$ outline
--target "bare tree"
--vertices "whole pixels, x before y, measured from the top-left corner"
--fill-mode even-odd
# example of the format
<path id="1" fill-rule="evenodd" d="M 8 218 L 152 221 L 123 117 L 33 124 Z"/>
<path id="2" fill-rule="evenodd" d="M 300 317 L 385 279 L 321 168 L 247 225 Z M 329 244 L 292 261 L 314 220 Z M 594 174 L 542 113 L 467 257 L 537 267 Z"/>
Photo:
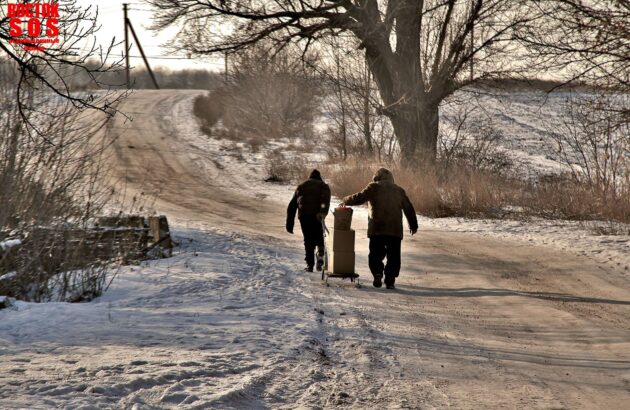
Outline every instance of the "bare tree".
<path id="1" fill-rule="evenodd" d="M 72 103 L 75 109 L 96 109 L 111 115 L 115 113 L 116 102 L 123 97 L 123 93 L 78 94 L 73 92 L 72 79 L 79 75 L 86 76 L 101 88 L 109 89 L 112 84 L 103 84 L 102 74 L 121 69 L 122 56 L 116 59 L 110 54 L 115 40 L 105 49 L 96 43 L 95 34 L 99 27 L 97 22 L 98 8 L 90 6 L 83 8 L 74 0 L 50 3 L 58 6 L 57 28 L 56 43 L 40 44 L 38 36 L 33 36 L 25 28 L 21 33 L 15 31 L 14 24 L 8 10 L 8 2 L 0 1 L 0 60 L 14 63 L 17 74 L 13 77 L 19 111 L 25 123 L 31 121 L 28 112 L 33 109 L 28 96 L 32 95 L 31 90 L 36 89 L 53 94 Z M 30 122 L 30 129 L 41 135 L 45 134 L 37 124 Z M 26 27 L 27 17 L 21 18 L 20 27 Z M 45 24 L 42 33 L 46 31 Z"/>
<path id="2" fill-rule="evenodd" d="M 563 71 L 568 74 L 566 82 L 580 80 L 608 87 L 630 87 L 630 0 L 551 0 L 535 3 L 539 13 L 545 17 L 540 21 L 545 30 L 532 29 L 519 33 L 519 39 L 536 54 L 539 60 L 549 67 Z"/>
<path id="3" fill-rule="evenodd" d="M 358 48 L 365 50 L 365 57 L 378 88 L 384 105 L 383 112 L 391 120 L 405 163 L 412 163 L 419 159 L 432 162 L 436 156 L 440 102 L 460 87 L 484 78 L 518 72 L 517 60 L 505 58 L 515 53 L 514 32 L 538 19 L 526 0 L 337 0 L 331 1 L 309 0 L 273 0 L 267 1 L 245 0 L 146 0 L 156 8 L 154 29 L 159 30 L 172 25 L 181 25 L 176 45 L 188 51 L 197 54 L 235 51 L 249 46 L 263 39 L 271 39 L 279 49 L 290 43 L 299 43 L 305 50 L 325 38 L 347 32 L 353 37 Z M 230 33 L 222 35 L 216 29 L 217 25 L 233 28 Z"/>
<path id="4" fill-rule="evenodd" d="M 378 90 L 365 60 L 363 51 L 349 46 L 335 37 L 319 59 L 320 65 L 316 70 L 319 76 L 324 79 L 329 91 L 328 98 L 324 98 L 324 109 L 334 125 L 332 136 L 334 145 L 338 147 L 342 157 L 346 159 L 349 153 L 368 155 L 377 154 L 380 160 L 383 156 L 389 156 L 389 149 L 384 150 L 391 136 L 391 125 L 388 119 L 381 114 L 383 107 L 382 102 L 378 94 Z"/>

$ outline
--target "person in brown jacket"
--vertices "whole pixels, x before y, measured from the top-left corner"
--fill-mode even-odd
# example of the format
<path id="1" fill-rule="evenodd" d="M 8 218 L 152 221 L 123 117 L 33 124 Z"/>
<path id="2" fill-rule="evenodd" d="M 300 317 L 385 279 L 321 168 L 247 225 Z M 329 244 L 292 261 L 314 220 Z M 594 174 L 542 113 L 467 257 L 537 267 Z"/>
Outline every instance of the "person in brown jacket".
<path id="1" fill-rule="evenodd" d="M 330 204 L 331 192 L 329 187 L 322 179 L 320 172 L 315 168 L 311 173 L 308 180 L 305 181 L 298 186 L 288 206 L 287 210 L 286 231 L 293 234 L 294 221 L 296 212 L 297 212 L 304 238 L 306 271 L 313 272 L 313 268 L 315 264 L 315 249 L 317 246 L 317 270 L 321 270 L 323 264 L 324 246 L 324 239 L 322 222 L 328 213 Z"/>
<path id="2" fill-rule="evenodd" d="M 412 236 L 418 231 L 417 217 L 413 206 L 408 198 L 404 189 L 395 184 L 392 172 L 385 168 L 380 168 L 373 177 L 373 181 L 361 192 L 343 198 L 342 203 L 349 206 L 362 204 L 368 201 L 368 235 L 370 239 L 369 248 L 369 266 L 374 278 L 373 285 L 379 289 L 382 285 L 383 272 L 385 276 L 385 284 L 388 289 L 394 289 L 395 280 L 399 275 L 401 263 L 401 243 L 403 236 L 402 212 L 406 216 Z M 387 266 L 382 262 L 387 256 Z"/>

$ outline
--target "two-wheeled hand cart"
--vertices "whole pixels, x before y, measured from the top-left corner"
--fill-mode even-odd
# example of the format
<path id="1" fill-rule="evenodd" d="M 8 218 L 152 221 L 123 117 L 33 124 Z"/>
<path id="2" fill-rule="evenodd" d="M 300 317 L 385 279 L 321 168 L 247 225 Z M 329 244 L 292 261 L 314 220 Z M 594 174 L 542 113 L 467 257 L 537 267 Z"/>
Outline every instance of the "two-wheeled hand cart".
<path id="1" fill-rule="evenodd" d="M 324 221 L 322 219 L 322 226 L 324 237 L 324 247 L 323 262 L 321 265 L 321 277 L 325 284 L 329 287 L 328 280 L 329 278 L 350 279 L 351 283 L 356 283 L 356 287 L 360 287 L 359 274 L 354 271 L 354 250 L 352 252 L 352 272 L 348 272 L 347 270 L 339 270 L 335 272 L 333 268 L 332 272 L 329 268 L 331 262 L 328 244 L 328 238 L 330 233 Z M 352 249 L 354 249 L 354 231 L 353 233 Z M 335 252 L 332 249 L 331 252 Z"/>

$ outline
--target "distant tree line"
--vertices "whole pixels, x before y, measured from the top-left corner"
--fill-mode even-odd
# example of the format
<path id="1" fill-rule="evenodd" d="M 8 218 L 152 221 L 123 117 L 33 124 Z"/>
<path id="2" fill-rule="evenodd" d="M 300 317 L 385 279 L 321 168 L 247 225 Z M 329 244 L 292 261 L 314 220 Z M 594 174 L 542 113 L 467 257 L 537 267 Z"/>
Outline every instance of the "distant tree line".
<path id="1" fill-rule="evenodd" d="M 224 74 L 202 69 L 181 69 L 175 70 L 165 67 L 157 67 L 152 70 L 161 89 L 198 89 L 209 90 L 214 89 L 223 84 L 224 80 Z M 124 70 L 114 71 L 99 74 L 97 82 L 89 76 L 81 75 L 75 76 L 72 81 L 72 88 L 76 90 L 99 89 L 101 83 L 106 83 L 117 88 L 126 88 L 126 76 Z M 131 69 L 131 88 L 136 89 L 151 89 L 155 88 L 147 69 L 143 67 L 139 67 Z"/>

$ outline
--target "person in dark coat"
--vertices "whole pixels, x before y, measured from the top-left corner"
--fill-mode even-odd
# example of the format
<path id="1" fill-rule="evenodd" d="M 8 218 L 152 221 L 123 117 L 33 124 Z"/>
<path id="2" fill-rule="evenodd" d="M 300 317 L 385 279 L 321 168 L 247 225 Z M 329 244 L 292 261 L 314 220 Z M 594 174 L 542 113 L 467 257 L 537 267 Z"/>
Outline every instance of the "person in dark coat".
<path id="1" fill-rule="evenodd" d="M 385 284 L 388 289 L 394 289 L 395 280 L 399 275 L 401 263 L 401 243 L 403 236 L 403 229 L 402 214 L 405 214 L 412 236 L 418 231 L 418 224 L 415 211 L 404 189 L 395 184 L 392 172 L 385 168 L 380 168 L 373 177 L 373 181 L 361 192 L 343 198 L 342 202 L 346 205 L 360 205 L 368 201 L 368 235 L 370 239 L 369 250 L 369 266 L 374 278 L 373 286 L 381 288 L 383 273 L 385 277 Z M 382 262 L 387 256 L 387 266 Z"/>
<path id="2" fill-rule="evenodd" d="M 306 270 L 312 272 L 315 265 L 315 248 L 317 248 L 317 270 L 321 270 L 323 264 L 324 248 L 324 240 L 322 223 L 328 213 L 330 205 L 331 192 L 329 187 L 322 179 L 320 172 L 315 168 L 311 173 L 308 180 L 305 181 L 298 186 L 288 206 L 287 212 L 286 231 L 292 234 L 294 225 L 295 214 L 297 213 L 304 239 Z"/>

